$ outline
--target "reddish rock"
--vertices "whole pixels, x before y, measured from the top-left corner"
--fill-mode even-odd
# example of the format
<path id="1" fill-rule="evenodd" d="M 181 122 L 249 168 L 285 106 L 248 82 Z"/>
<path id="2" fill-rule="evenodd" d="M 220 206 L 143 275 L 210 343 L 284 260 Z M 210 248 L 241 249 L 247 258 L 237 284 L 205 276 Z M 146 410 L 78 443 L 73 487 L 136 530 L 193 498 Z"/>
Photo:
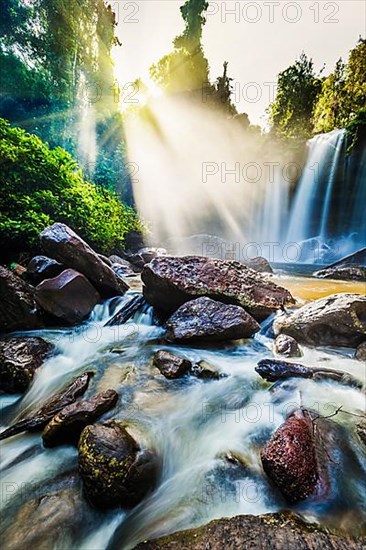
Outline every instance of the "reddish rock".
<path id="1" fill-rule="evenodd" d="M 67 269 L 58 276 L 52 279 L 48 279 L 39 284 L 36 288 L 36 299 L 38 304 L 46 311 L 53 316 L 70 325 L 78 324 L 85 319 L 100 300 L 100 296 L 85 276 L 71 269 Z"/>
<path id="2" fill-rule="evenodd" d="M 288 303 L 294 303 L 294 299 L 287 290 L 275 284 L 262 274 L 258 273 L 239 262 L 195 256 L 178 257 L 162 256 L 154 259 L 144 267 L 142 278 L 144 285 L 144 295 L 149 303 L 157 308 L 171 313 L 184 303 L 195 298 L 205 296 L 222 302 L 241 306 L 251 314 L 256 320 L 262 320 Z"/>
<path id="3" fill-rule="evenodd" d="M 153 360 L 153 364 L 166 378 L 171 379 L 179 378 L 183 376 L 189 372 L 193 364 L 188 359 L 175 355 L 168 351 L 164 350 L 158 350 L 154 355 Z"/>
<path id="4" fill-rule="evenodd" d="M 41 313 L 35 300 L 34 289 L 19 277 L 6 268 L 0 266 L 0 331 L 35 330 L 43 327 L 43 321 Z"/>
<path id="5" fill-rule="evenodd" d="M 321 495 L 328 483 L 324 473 L 324 465 L 320 465 L 317 453 L 317 444 L 316 429 L 312 415 L 308 411 L 298 410 L 287 418 L 284 424 L 279 427 L 261 452 L 261 459 L 264 471 L 277 487 L 289 503 L 294 504 L 302 501 L 310 497 L 316 497 Z"/>
<path id="6" fill-rule="evenodd" d="M 9 393 L 13 393 L 24 392 L 29 386 L 34 376 L 35 372 L 42 364 L 54 346 L 41 338 L 37 337 L 14 337 L 10 338 L 0 338 L 0 390 Z"/>
<path id="7" fill-rule="evenodd" d="M 41 244 L 46 253 L 69 268 L 76 270 L 88 278 L 103 297 L 109 297 L 117 295 L 123 295 L 129 288 L 100 257 L 93 251 L 91 247 L 66 225 L 61 223 L 56 223 L 45 229 L 40 235 Z"/>
<path id="8" fill-rule="evenodd" d="M 176 341 L 199 340 L 211 340 L 215 341 L 224 340 L 233 340 L 252 337 L 260 329 L 259 325 L 242 307 L 224 304 L 206 297 L 202 297 L 188 302 L 182 305 L 168 320 L 166 324 L 168 340 Z"/>

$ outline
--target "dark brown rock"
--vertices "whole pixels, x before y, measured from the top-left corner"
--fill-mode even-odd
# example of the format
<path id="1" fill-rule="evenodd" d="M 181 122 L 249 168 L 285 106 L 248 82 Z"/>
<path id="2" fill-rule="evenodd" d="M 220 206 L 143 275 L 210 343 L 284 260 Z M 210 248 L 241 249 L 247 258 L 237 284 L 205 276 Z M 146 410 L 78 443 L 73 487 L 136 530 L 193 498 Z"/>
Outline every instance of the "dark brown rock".
<path id="1" fill-rule="evenodd" d="M 0 265 L 0 332 L 22 330 L 29 330 L 38 329 L 43 327 L 43 322 L 41 313 L 36 303 L 34 293 L 34 289 L 19 277 Z"/>
<path id="2" fill-rule="evenodd" d="M 46 447 L 54 447 L 66 443 L 71 443 L 77 445 L 81 433 L 85 426 L 91 424 L 106 412 L 114 408 L 118 400 L 118 395 L 116 391 L 109 389 L 87 400 L 78 401 L 67 406 L 54 416 L 45 428 L 42 434 L 43 442 Z"/>
<path id="3" fill-rule="evenodd" d="M 260 328 L 258 324 L 242 307 L 224 304 L 206 297 L 202 297 L 188 302 L 182 305 L 168 320 L 166 324 L 167 332 L 166 336 L 169 340 L 176 341 L 199 340 L 233 340 L 252 337 Z"/>
<path id="4" fill-rule="evenodd" d="M 36 300 L 39 306 L 43 308 L 48 313 L 68 324 L 73 325 L 82 322 L 90 313 L 95 306 L 101 299 L 101 297 L 85 276 L 71 269 L 67 269 L 53 279 L 46 279 L 36 287 Z"/>
<path id="5" fill-rule="evenodd" d="M 274 349 L 275 353 L 283 355 L 287 357 L 301 357 L 302 353 L 298 344 L 295 339 L 290 336 L 284 334 L 280 334 L 274 341 Z"/>
<path id="6" fill-rule="evenodd" d="M 86 427 L 82 432 L 79 443 L 79 469 L 84 485 L 85 492 L 91 503 L 98 507 L 109 508 L 119 506 L 130 507 L 139 503 L 156 484 L 158 473 L 158 465 L 155 455 L 149 450 L 143 449 L 132 437 L 127 430 L 116 422 L 111 422 L 107 424 L 98 424 Z"/>
<path id="7" fill-rule="evenodd" d="M 273 273 L 273 270 L 270 264 L 266 258 L 262 257 L 258 257 L 252 258 L 243 262 L 246 266 L 254 270 L 255 271 L 262 273 Z"/>
<path id="8" fill-rule="evenodd" d="M 176 257 L 162 256 L 155 259 L 144 267 L 142 278 L 144 285 L 144 295 L 149 303 L 157 308 L 170 312 L 174 311 L 185 302 L 198 297 L 206 296 L 222 302 L 238 305 L 247 310 L 255 319 L 260 320 L 264 319 L 287 303 L 294 303 L 293 297 L 287 290 L 275 284 L 263 275 L 258 273 L 239 262 L 194 256 Z"/>
<path id="9" fill-rule="evenodd" d="M 40 235 L 41 244 L 46 253 L 69 268 L 76 270 L 88 278 L 103 297 L 107 297 L 124 294 L 129 287 L 122 280 L 118 278 L 110 267 L 104 263 L 88 244 L 66 225 L 61 223 L 56 223 L 45 229 Z"/>
<path id="10" fill-rule="evenodd" d="M 362 342 L 357 348 L 355 354 L 355 359 L 359 360 L 360 361 L 366 362 L 366 342 Z"/>
<path id="11" fill-rule="evenodd" d="M 343 280 L 358 281 L 366 281 L 366 267 L 359 265 L 349 264 L 351 265 L 342 265 L 334 267 L 330 267 L 323 270 L 318 271 L 314 273 L 315 277 L 323 279 Z"/>
<path id="12" fill-rule="evenodd" d="M 52 396 L 41 406 L 39 410 L 29 416 L 26 416 L 7 429 L 0 433 L 0 441 L 24 431 L 35 431 L 42 430 L 55 415 L 68 405 L 74 402 L 80 396 L 84 394 L 88 387 L 90 379 L 95 374 L 91 372 L 86 372 L 75 379 L 59 392 Z"/>
<path id="13" fill-rule="evenodd" d="M 294 504 L 302 501 L 310 497 L 319 497 L 323 491 L 323 487 L 328 485 L 328 480 L 321 478 L 324 474 L 320 469 L 316 450 L 317 444 L 312 414 L 303 410 L 298 410 L 287 418 L 285 422 L 276 431 L 261 452 L 261 459 L 264 471 L 277 487 L 289 503 Z"/>
<path id="14" fill-rule="evenodd" d="M 174 354 L 166 350 L 158 350 L 154 355 L 153 360 L 153 364 L 166 378 L 171 379 L 179 378 L 183 376 L 189 372 L 193 364 L 187 359 Z"/>
<path id="15" fill-rule="evenodd" d="M 288 315 L 282 315 L 275 319 L 274 326 L 275 334 L 286 334 L 295 338 L 298 342 L 311 345 L 329 345 L 351 347 L 355 347 L 366 340 L 366 296 L 359 294 L 348 294 L 335 294 L 315 301 L 304 306 Z"/>
<path id="16" fill-rule="evenodd" d="M 32 284 L 37 285 L 44 280 L 49 278 L 53 278 L 59 275 L 66 268 L 61 264 L 53 259 L 40 255 L 41 256 L 36 256 L 30 260 L 29 265 L 28 263 L 26 274 L 27 278 Z"/>
<path id="17" fill-rule="evenodd" d="M 133 270 L 131 266 L 126 265 L 122 265 L 119 263 L 114 263 L 116 264 L 112 264 L 112 268 L 115 273 L 118 277 L 122 277 L 131 276 L 135 275 L 135 271 Z M 130 262 L 126 262 L 127 265 Z"/>
<path id="18" fill-rule="evenodd" d="M 0 390 L 9 393 L 16 393 L 26 391 L 30 384 L 34 376 L 35 372 L 41 365 L 54 347 L 53 345 L 38 337 L 15 337 L 11 338 L 0 338 Z"/>
<path id="19" fill-rule="evenodd" d="M 343 534 L 333 534 L 320 528 L 318 524 L 311 524 L 306 522 L 298 516 L 290 512 L 267 514 L 259 516 L 245 515 L 215 520 L 204 526 L 180 532 L 148 542 L 143 542 L 137 546 L 135 550 L 209 550 L 266 550 L 364 550 L 366 542 L 366 537 L 355 537 Z M 110 550 L 115 550 L 118 544 L 114 544 Z"/>
<path id="20" fill-rule="evenodd" d="M 195 364 L 194 364 L 191 370 L 191 374 L 196 377 L 200 379 L 218 379 L 223 376 L 215 367 L 203 360 L 202 360 Z"/>

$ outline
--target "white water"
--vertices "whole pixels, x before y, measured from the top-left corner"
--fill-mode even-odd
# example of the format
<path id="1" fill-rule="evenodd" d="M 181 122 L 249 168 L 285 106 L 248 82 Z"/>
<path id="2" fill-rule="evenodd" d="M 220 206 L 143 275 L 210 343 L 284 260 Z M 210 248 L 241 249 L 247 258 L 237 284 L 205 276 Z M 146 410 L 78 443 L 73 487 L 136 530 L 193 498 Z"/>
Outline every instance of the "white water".
<path id="1" fill-rule="evenodd" d="M 132 429 L 143 433 L 147 445 L 156 450 L 162 461 L 162 475 L 156 490 L 132 511 L 118 510 L 98 514 L 86 505 L 92 528 L 87 524 L 73 540 L 73 548 L 101 550 L 105 548 L 131 548 L 141 540 L 204 523 L 214 518 L 248 513 L 257 514 L 281 509 L 285 505 L 271 487 L 262 471 L 259 456 L 260 448 L 291 410 L 300 405 L 318 410 L 321 414 L 328 415 L 341 405 L 345 411 L 358 414 L 365 410 L 365 395 L 360 391 L 330 382 L 317 383 L 307 380 L 298 380 L 287 388 L 272 394 L 254 370 L 257 360 L 271 356 L 272 341 L 262 333 L 252 340 L 214 348 L 169 346 L 170 350 L 184 354 L 194 361 L 205 359 L 227 376 L 219 380 L 202 381 L 192 378 L 168 381 L 151 365 L 152 353 L 160 347 L 156 342 L 163 330 L 152 324 L 151 310 L 135 316 L 133 320 L 121 327 L 102 327 L 123 299 L 118 299 L 97 307 L 88 323 L 72 331 L 43 331 L 42 336 L 56 344 L 59 353 L 44 364 L 27 394 L 5 417 L 7 426 L 22 412 L 36 408 L 41 400 L 58 390 L 75 375 L 90 369 L 96 371 L 86 397 L 111 386 L 120 393 L 119 407 L 109 417 L 131 422 Z M 2 478 L 2 496 L 5 519 L 15 518 L 18 509 L 34 496 L 34 483 L 37 497 L 56 491 L 53 480 L 77 468 L 77 451 L 69 445 L 47 450 L 42 447 L 40 434 L 22 434 L 4 441 L 1 458 Z M 337 522 L 351 528 L 366 514 L 366 491 L 359 476 L 366 476 L 366 458 L 355 444 L 358 467 L 346 472 L 348 490 L 337 498 L 348 499 L 347 507 L 354 510 L 352 521 L 343 512 L 337 518 Z M 305 349 L 302 363 L 347 371 L 365 383 L 363 365 L 349 357 L 349 353 Z M 307 516 L 325 523 L 331 520 L 340 502 L 336 500 L 328 508 L 307 503 L 297 509 Z M 228 451 L 239 453 L 246 465 L 241 469 L 229 464 L 222 457 Z M 64 525 L 65 539 L 57 541 L 57 548 L 70 549 L 70 525 Z M 348 427 L 355 423 L 356 417 L 340 413 L 333 420 Z M 47 527 L 43 537 L 50 537 L 52 528 Z M 82 512 L 75 508 L 75 518 Z"/>

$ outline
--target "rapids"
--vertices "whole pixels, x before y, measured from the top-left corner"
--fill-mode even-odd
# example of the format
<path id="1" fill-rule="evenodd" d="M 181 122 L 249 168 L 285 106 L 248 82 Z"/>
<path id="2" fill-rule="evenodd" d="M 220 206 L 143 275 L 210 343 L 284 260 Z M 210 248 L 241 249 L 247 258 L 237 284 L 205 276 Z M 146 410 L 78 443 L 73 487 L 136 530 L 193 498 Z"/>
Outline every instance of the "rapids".
<path id="1" fill-rule="evenodd" d="M 205 523 L 214 518 L 244 514 L 258 514 L 277 511 L 288 507 L 263 474 L 259 456 L 261 447 L 294 407 L 301 405 L 328 416 L 343 407 L 333 420 L 344 427 L 344 444 L 336 448 L 332 498 L 324 504 L 307 501 L 293 508 L 308 518 L 325 525 L 341 527 L 356 532 L 360 524 L 366 520 L 366 454 L 348 434 L 365 408 L 365 393 L 330 381 L 294 380 L 273 392 L 253 369 L 261 358 L 272 357 L 271 320 L 262 323 L 262 329 L 253 339 L 224 345 L 191 347 L 158 344 L 164 330 L 155 324 L 151 308 L 146 308 L 123 326 L 111 327 L 104 326 L 127 297 L 110 300 L 96 307 L 87 322 L 75 329 L 38 331 L 26 334 L 39 335 L 56 345 L 56 353 L 39 369 L 32 385 L 24 396 L 0 396 L 2 430 L 23 414 L 32 410 L 76 375 L 86 370 L 96 370 L 86 397 L 111 387 L 120 393 L 117 408 L 103 416 L 129 422 L 133 429 L 142 430 L 149 445 L 157 451 L 162 460 L 162 474 L 157 489 L 132 510 L 115 510 L 104 513 L 94 510 L 86 503 L 88 521 L 74 535 L 68 522 L 63 525 L 63 538 L 57 541 L 57 549 L 79 548 L 85 550 L 128 549 L 143 540 Z M 57 490 L 56 480 L 65 479 L 77 470 L 77 450 L 69 445 L 45 450 L 39 433 L 19 435 L 2 442 L 1 465 L 1 503 L 3 522 L 6 528 L 28 501 Z M 164 347 L 185 355 L 193 361 L 203 359 L 214 365 L 225 375 L 219 380 L 200 380 L 189 377 L 171 381 L 164 378 L 151 364 L 152 352 Z M 306 365 L 317 365 L 348 372 L 366 385 L 364 365 L 352 358 L 352 350 L 303 348 L 304 354 L 300 361 Z M 281 283 L 286 286 L 302 301 L 344 290 L 361 292 L 359 284 L 280 277 Z M 240 457 L 244 466 L 239 468 L 222 457 L 229 451 Z M 50 532 L 42 533 L 46 542 Z M 72 511 L 76 520 L 79 510 Z"/>

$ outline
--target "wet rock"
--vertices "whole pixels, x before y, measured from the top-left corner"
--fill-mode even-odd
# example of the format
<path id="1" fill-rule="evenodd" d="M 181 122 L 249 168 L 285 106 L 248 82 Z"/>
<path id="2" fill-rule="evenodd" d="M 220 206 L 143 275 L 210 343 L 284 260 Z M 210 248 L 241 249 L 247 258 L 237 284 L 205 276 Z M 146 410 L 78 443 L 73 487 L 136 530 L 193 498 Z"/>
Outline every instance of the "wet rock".
<path id="1" fill-rule="evenodd" d="M 101 254 L 98 254 L 98 256 L 107 266 L 112 267 L 112 263 L 110 259 L 107 257 Z"/>
<path id="2" fill-rule="evenodd" d="M 295 504 L 311 497 L 319 496 L 323 491 L 321 486 L 327 486 L 329 482 L 327 479 L 322 479 L 324 472 L 320 470 L 316 447 L 317 447 L 316 432 L 314 427 L 312 415 L 307 411 L 297 410 L 278 428 L 261 452 L 261 459 L 264 471 L 280 491 L 289 503 Z"/>
<path id="3" fill-rule="evenodd" d="M 118 400 L 118 395 L 116 391 L 109 389 L 87 400 L 78 401 L 67 406 L 54 416 L 45 428 L 42 434 L 43 442 L 46 447 L 54 447 L 66 443 L 71 443 L 77 445 L 82 431 L 88 424 L 91 424 L 106 412 L 114 408 Z"/>
<path id="4" fill-rule="evenodd" d="M 35 372 L 42 364 L 55 346 L 38 337 L 14 337 L 12 338 L 0 338 L 0 390 L 9 393 L 20 393 L 26 391 L 30 384 L 34 376 Z"/>
<path id="5" fill-rule="evenodd" d="M 356 431 L 359 437 L 365 446 L 366 446 L 366 418 L 364 419 L 356 425 Z"/>
<path id="6" fill-rule="evenodd" d="M 295 338 L 298 342 L 310 345 L 323 345 L 351 347 L 355 347 L 366 340 L 366 296 L 358 294 L 336 294 L 317 300 L 302 307 L 289 315 L 282 315 L 275 319 L 274 326 L 275 334 L 286 334 Z"/>
<path id="7" fill-rule="evenodd" d="M 59 392 L 52 396 L 43 404 L 39 410 L 32 414 L 21 419 L 12 426 L 0 433 L 0 441 L 24 431 L 35 431 L 42 430 L 55 415 L 68 405 L 74 402 L 80 396 L 84 394 L 88 387 L 90 379 L 95 374 L 92 372 L 86 372 L 75 379 Z"/>
<path id="8" fill-rule="evenodd" d="M 98 507 L 109 508 L 118 506 L 129 507 L 133 506 L 140 502 L 155 485 L 158 473 L 158 467 L 155 455 L 150 451 L 142 448 L 131 436 L 124 427 L 115 422 L 111 422 L 107 424 L 98 424 L 86 427 L 82 432 L 79 443 L 79 469 L 84 485 L 85 492 L 91 503 Z"/>
<path id="9" fill-rule="evenodd" d="M 110 326 L 121 325 L 125 323 L 134 316 L 137 311 L 143 307 L 146 303 L 144 298 L 141 294 L 132 295 L 131 298 L 124 303 L 118 311 L 104 326 Z"/>
<path id="10" fill-rule="evenodd" d="M 227 305 L 209 298 L 203 297 L 188 302 L 182 305 L 168 320 L 166 324 L 167 331 L 166 335 L 168 340 L 175 341 L 200 340 L 211 340 L 215 341 L 224 340 L 233 340 L 252 337 L 260 328 L 259 324 L 241 307 L 233 305 Z"/>
<path id="11" fill-rule="evenodd" d="M 115 273 L 118 277 L 122 277 L 131 276 L 135 275 L 135 272 L 130 265 L 126 265 L 122 265 L 118 263 L 114 263 L 113 265 L 112 263 L 112 268 Z M 129 264 L 129 262 L 126 262 L 126 264 Z"/>
<path id="12" fill-rule="evenodd" d="M 19 330 L 31 330 L 38 329 L 43 327 L 43 321 L 41 312 L 35 300 L 34 289 L 19 277 L 6 268 L 0 266 L 0 332 L 14 331 Z"/>
<path id="13" fill-rule="evenodd" d="M 351 374 L 341 371 L 319 367 L 308 367 L 304 365 L 279 360 L 269 359 L 265 359 L 260 361 L 255 369 L 258 374 L 268 382 L 275 382 L 279 380 L 285 380 L 289 378 L 297 377 L 318 380 L 333 380 L 341 384 L 361 389 L 363 387 L 362 383 L 354 378 Z"/>
<path id="14" fill-rule="evenodd" d="M 333 534 L 326 530 L 322 530 L 319 525 L 306 522 L 300 517 L 290 512 L 283 512 L 258 516 L 250 515 L 245 515 L 215 520 L 204 526 L 189 530 L 178 532 L 162 538 L 142 543 L 137 546 L 135 550 L 157 550 L 161 549 L 170 550 L 201 550 L 214 549 L 237 550 L 241 549 L 260 550 L 319 550 L 323 549 L 340 550 L 362 550 L 366 545 L 366 536 L 357 538 L 350 535 L 341 534 Z M 117 537 L 114 537 L 111 550 L 118 548 Z"/>
<path id="15" fill-rule="evenodd" d="M 88 278 L 102 296 L 107 297 L 124 294 L 129 287 L 122 280 L 118 278 L 110 267 L 104 263 L 88 244 L 66 225 L 61 223 L 56 223 L 45 229 L 40 235 L 41 244 L 46 253 L 69 268 L 79 272 Z"/>
<path id="16" fill-rule="evenodd" d="M 349 264 L 351 265 L 340 265 L 335 267 L 331 267 L 315 272 L 314 275 L 315 277 L 323 279 L 343 280 L 358 281 L 366 281 L 366 267 L 359 265 Z"/>
<path id="17" fill-rule="evenodd" d="M 273 273 L 273 270 L 270 264 L 266 258 L 262 257 L 259 256 L 245 261 L 242 263 L 253 270 L 262 273 Z"/>
<path id="18" fill-rule="evenodd" d="M 154 258 L 166 255 L 166 250 L 162 248 L 145 247 L 140 249 L 134 254 L 126 254 L 127 259 L 136 271 L 141 272 L 146 264 L 152 261 Z"/>
<path id="19" fill-rule="evenodd" d="M 191 373 L 194 376 L 200 379 L 218 379 L 223 376 L 215 367 L 203 360 L 202 360 L 192 366 Z"/>
<path id="20" fill-rule="evenodd" d="M 34 285 L 37 285 L 46 279 L 51 278 L 57 277 L 65 268 L 62 264 L 53 259 L 41 255 L 35 257 L 31 259 L 27 267 L 26 275 L 28 280 Z"/>
<path id="21" fill-rule="evenodd" d="M 280 334 L 274 341 L 274 349 L 275 353 L 287 356 L 288 357 L 301 357 L 302 353 L 298 344 L 295 339 L 290 336 L 284 334 Z"/>
<path id="22" fill-rule="evenodd" d="M 357 348 L 355 354 L 355 359 L 366 362 L 366 342 L 362 342 Z"/>
<path id="23" fill-rule="evenodd" d="M 158 350 L 154 355 L 153 360 L 153 364 L 166 378 L 171 379 L 179 378 L 183 376 L 189 372 L 193 364 L 187 359 L 174 354 L 169 352 L 165 350 Z"/>
<path id="24" fill-rule="evenodd" d="M 262 320 L 287 303 L 294 303 L 293 297 L 287 290 L 275 284 L 263 275 L 245 266 L 239 262 L 194 256 L 180 257 L 166 257 L 157 257 L 144 267 L 142 278 L 144 285 L 144 295 L 149 303 L 159 309 L 172 312 L 184 303 L 195 298 L 205 296 L 226 303 L 238 305 L 244 308 L 257 320 Z"/>
<path id="25" fill-rule="evenodd" d="M 79 324 L 89 315 L 94 307 L 101 299 L 98 293 L 85 276 L 72 269 L 67 269 L 53 279 L 46 279 L 36 287 L 36 300 L 38 305 L 54 317 L 70 325 Z"/>

